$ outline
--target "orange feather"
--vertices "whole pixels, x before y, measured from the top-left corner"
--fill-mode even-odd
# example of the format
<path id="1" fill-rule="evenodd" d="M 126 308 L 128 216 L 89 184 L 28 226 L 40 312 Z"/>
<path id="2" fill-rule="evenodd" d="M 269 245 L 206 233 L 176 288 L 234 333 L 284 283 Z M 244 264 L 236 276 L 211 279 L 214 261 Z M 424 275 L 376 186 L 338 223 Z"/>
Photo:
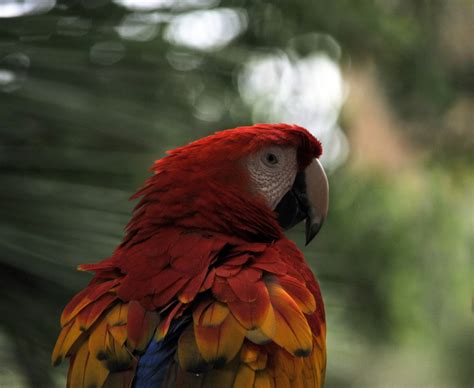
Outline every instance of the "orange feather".
<path id="1" fill-rule="evenodd" d="M 254 388 L 271 388 L 271 384 L 270 380 L 271 380 L 270 376 L 267 371 L 262 370 L 258 370 L 255 374 Z"/>
<path id="2" fill-rule="evenodd" d="M 228 314 L 224 321 L 219 326 L 213 327 L 205 327 L 194 323 L 194 329 L 197 345 L 203 357 L 207 362 L 214 363 L 221 365 L 233 359 L 241 348 L 244 339 L 245 331 L 243 327 L 236 321 L 232 314 Z"/>
<path id="3" fill-rule="evenodd" d="M 54 348 L 52 355 L 52 361 L 53 365 L 57 365 L 68 355 L 71 348 L 81 336 L 85 336 L 84 332 L 80 330 L 77 320 L 69 323 L 62 329 Z"/>
<path id="4" fill-rule="evenodd" d="M 312 314 L 316 309 L 316 302 L 314 297 L 307 288 L 304 283 L 291 276 L 280 276 L 277 280 L 287 293 L 291 296 L 303 313 L 308 314 Z"/>
<path id="5" fill-rule="evenodd" d="M 104 319 L 99 322 L 97 326 L 93 328 L 89 337 L 88 342 L 88 351 L 91 353 L 92 357 L 97 358 L 103 360 L 107 358 L 107 335 L 108 337 L 107 328 L 107 323 L 105 319 Z"/>
<path id="6" fill-rule="evenodd" d="M 228 305 L 232 313 L 242 326 L 248 330 L 252 330 L 262 326 L 263 323 L 268 314 L 270 307 L 270 300 L 267 288 L 261 279 L 257 282 L 252 284 L 254 288 L 255 296 L 253 301 L 245 301 L 238 299 L 229 302 Z"/>
<path id="7" fill-rule="evenodd" d="M 260 348 L 256 345 L 250 342 L 246 341 L 245 341 L 242 347 L 242 349 L 240 355 L 240 360 L 245 363 L 250 364 L 248 363 L 254 362 L 258 359 L 260 351 Z"/>
<path id="8" fill-rule="evenodd" d="M 273 283 L 268 284 L 271 301 L 275 312 L 276 332 L 273 338 L 276 343 L 284 348 L 294 355 L 297 356 L 309 355 L 312 349 L 312 335 L 311 330 L 305 317 L 293 299 L 288 294 L 285 290 L 278 285 Z"/>
<path id="9" fill-rule="evenodd" d="M 120 325 L 115 326 L 110 326 L 108 327 L 108 331 L 110 334 L 120 346 L 124 345 L 127 339 L 128 334 L 126 325 Z"/>
<path id="10" fill-rule="evenodd" d="M 212 327 L 219 326 L 227 317 L 229 313 L 229 309 L 225 304 L 218 302 L 213 302 L 206 308 L 199 319 L 198 324 L 205 327 Z"/>
<path id="11" fill-rule="evenodd" d="M 237 372 L 233 387 L 236 388 L 244 388 L 253 387 L 253 386 L 255 379 L 255 371 L 253 370 L 248 366 L 244 364 L 241 364 Z"/>
<path id="12" fill-rule="evenodd" d="M 72 361 L 68 377 L 68 387 L 74 388 L 102 387 L 109 373 L 109 371 L 95 358 L 90 354 L 86 343 L 84 343 L 79 348 Z"/>

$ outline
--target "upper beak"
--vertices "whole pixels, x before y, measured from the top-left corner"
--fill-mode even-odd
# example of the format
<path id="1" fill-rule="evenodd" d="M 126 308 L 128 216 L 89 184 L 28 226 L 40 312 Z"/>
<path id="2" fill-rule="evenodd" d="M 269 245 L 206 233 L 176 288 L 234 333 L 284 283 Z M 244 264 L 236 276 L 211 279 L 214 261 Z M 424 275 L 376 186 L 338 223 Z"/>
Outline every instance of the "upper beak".
<path id="1" fill-rule="evenodd" d="M 329 190 L 327 177 L 318 159 L 314 159 L 304 171 L 298 173 L 292 188 L 283 198 L 277 206 L 275 210 L 278 215 L 278 220 L 280 224 L 284 229 L 288 229 L 305 219 L 306 235 L 306 246 L 314 238 L 321 228 L 327 215 L 328 209 Z"/>

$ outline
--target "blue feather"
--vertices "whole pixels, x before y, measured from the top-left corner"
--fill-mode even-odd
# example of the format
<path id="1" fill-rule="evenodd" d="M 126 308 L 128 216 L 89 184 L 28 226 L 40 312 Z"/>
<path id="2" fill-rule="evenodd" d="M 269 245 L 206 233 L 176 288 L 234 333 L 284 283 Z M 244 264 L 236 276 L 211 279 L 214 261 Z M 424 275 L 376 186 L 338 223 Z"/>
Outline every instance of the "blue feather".
<path id="1" fill-rule="evenodd" d="M 184 329 L 190 321 L 190 317 L 186 316 L 172 323 L 165 338 L 158 342 L 152 339 L 145 352 L 140 358 L 137 367 L 133 384 L 133 388 L 162 388 L 169 367 L 172 361 L 177 348 L 178 339 Z"/>

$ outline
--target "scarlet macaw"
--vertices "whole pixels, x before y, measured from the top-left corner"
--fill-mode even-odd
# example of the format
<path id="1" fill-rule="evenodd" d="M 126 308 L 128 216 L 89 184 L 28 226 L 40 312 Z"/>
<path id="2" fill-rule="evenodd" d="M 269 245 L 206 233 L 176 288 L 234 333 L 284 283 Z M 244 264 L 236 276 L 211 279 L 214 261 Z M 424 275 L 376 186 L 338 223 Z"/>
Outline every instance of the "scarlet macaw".
<path id="1" fill-rule="evenodd" d="M 126 236 L 111 257 L 96 264 L 81 265 L 78 269 L 96 273 L 89 285 L 69 302 L 61 317 L 62 329 L 52 355 L 53 364 L 57 365 L 66 357 L 70 358 L 68 387 L 238 387 L 322 387 L 326 365 L 325 314 L 319 286 L 297 246 L 283 235 L 283 231 L 306 219 L 306 239 L 308 244 L 319 230 L 327 213 L 328 189 L 326 176 L 318 160 L 322 150 L 320 143 L 305 128 L 283 124 L 260 124 L 223 131 L 171 151 L 152 166 L 154 174 L 132 198 L 141 198 L 126 229 Z"/>

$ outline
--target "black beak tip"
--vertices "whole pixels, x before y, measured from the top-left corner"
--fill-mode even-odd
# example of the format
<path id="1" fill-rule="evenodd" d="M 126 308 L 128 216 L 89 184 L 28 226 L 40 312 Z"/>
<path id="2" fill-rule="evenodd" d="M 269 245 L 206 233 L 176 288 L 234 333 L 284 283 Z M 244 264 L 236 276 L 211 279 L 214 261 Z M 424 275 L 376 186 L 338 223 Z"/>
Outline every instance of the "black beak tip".
<path id="1" fill-rule="evenodd" d="M 305 246 L 307 246 L 314 238 L 319 232 L 323 224 L 323 219 L 319 222 L 315 222 L 311 223 L 308 217 L 306 224 L 306 239 Z"/>

